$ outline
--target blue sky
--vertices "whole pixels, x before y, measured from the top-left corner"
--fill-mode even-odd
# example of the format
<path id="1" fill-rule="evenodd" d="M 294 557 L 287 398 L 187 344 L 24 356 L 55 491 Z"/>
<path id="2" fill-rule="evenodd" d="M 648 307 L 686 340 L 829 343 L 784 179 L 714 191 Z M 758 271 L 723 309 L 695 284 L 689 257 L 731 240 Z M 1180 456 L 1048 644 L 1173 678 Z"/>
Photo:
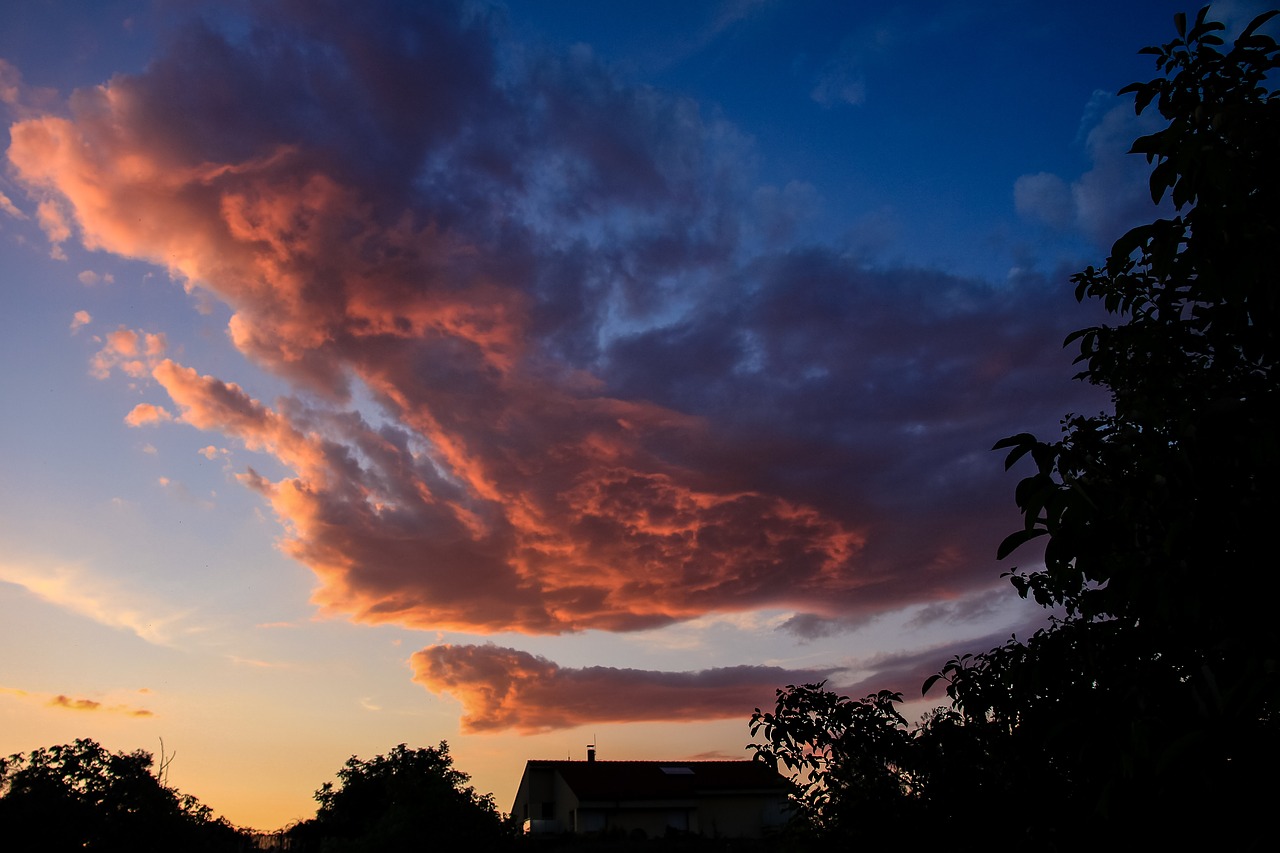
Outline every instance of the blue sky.
<path id="1" fill-rule="evenodd" d="M 0 190 L 0 566 L 0 752 L 93 736 L 115 749 L 178 749 L 170 780 L 237 823 L 273 828 L 311 813 L 310 794 L 351 755 L 449 739 L 458 764 L 507 808 L 525 759 L 576 756 L 597 741 L 603 758 L 745 757 L 746 719 L 784 683 L 820 679 L 852 691 L 889 687 L 910 694 L 953 653 L 985 649 L 1044 618 L 1000 580 L 994 546 L 1020 522 L 993 441 L 1024 429 L 1052 436 L 1062 415 L 1106 404 L 1071 378 L 1062 336 L 1098 316 L 1070 299 L 1069 273 L 1101 260 L 1122 230 L 1152 216 L 1143 161 L 1124 152 L 1153 123 L 1112 92 L 1155 71 L 1138 48 L 1170 39 L 1175 4 L 902 3 L 398 4 L 258 3 L 11 3 L 0 14 L 0 101 L 8 130 Z M 1237 1 L 1213 7 L 1237 31 L 1263 6 Z"/>

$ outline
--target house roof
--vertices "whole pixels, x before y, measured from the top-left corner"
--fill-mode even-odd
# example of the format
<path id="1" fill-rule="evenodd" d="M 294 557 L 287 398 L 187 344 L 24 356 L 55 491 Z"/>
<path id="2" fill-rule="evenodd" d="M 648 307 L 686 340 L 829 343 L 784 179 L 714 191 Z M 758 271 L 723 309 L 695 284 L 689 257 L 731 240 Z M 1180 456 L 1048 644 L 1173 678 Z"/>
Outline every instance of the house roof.
<path id="1" fill-rule="evenodd" d="M 580 800 L 669 800 L 721 794 L 773 794 L 786 792 L 786 781 L 775 771 L 762 763 L 751 761 L 617 761 L 529 760 L 526 766 L 525 774 L 535 769 L 550 769 L 557 772 Z"/>

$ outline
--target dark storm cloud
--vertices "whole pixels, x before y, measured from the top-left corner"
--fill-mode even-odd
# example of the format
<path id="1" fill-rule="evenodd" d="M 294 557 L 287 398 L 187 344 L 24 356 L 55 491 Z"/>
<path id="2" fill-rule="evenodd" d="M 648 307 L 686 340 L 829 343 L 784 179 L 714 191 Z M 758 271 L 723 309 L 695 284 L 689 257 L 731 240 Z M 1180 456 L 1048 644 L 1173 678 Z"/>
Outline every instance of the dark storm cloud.
<path id="1" fill-rule="evenodd" d="M 215 294 L 234 310 L 228 334 L 245 355 L 296 384 L 298 398 L 267 405 L 237 385 L 166 359 L 148 366 L 184 421 L 277 457 L 293 473 L 274 481 L 249 470 L 241 479 L 268 499 L 285 529 L 284 549 L 318 574 L 320 605 L 362 621 L 478 632 L 642 629 L 714 612 L 790 606 L 819 619 L 855 619 L 918 602 L 954 599 L 992 583 L 992 548 L 1016 520 L 991 442 L 1021 428 L 1052 429 L 1071 392 L 1058 342 L 1077 323 L 1059 313 L 1064 296 L 1042 281 L 992 285 L 929 270 L 872 268 L 839 247 L 780 242 L 787 210 L 759 203 L 749 139 L 690 99 L 625 82 L 584 49 L 556 56 L 519 45 L 481 8 L 419 3 L 388 17 L 384 6 L 302 2 L 265 5 L 235 29 L 192 23 L 146 71 L 73 94 L 64 114 L 42 113 L 13 125 L 8 159 L 29 193 L 49 210 L 49 237 L 166 265 L 176 278 Z M 353 382 L 365 387 L 381 407 L 382 426 L 347 408 Z"/>

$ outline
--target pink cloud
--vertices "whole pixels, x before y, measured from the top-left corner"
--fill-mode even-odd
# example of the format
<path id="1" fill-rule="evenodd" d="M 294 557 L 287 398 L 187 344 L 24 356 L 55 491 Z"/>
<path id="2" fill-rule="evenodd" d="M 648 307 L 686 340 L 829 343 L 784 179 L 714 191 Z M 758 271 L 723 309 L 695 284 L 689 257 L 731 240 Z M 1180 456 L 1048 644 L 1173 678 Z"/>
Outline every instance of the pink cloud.
<path id="1" fill-rule="evenodd" d="M 167 339 L 163 333 L 149 333 L 132 330 L 122 326 L 107 335 L 102 347 L 90 360 L 90 374 L 97 378 L 106 380 L 113 370 L 118 370 L 133 378 L 145 377 L 164 354 L 167 347 Z"/>
<path id="2" fill-rule="evenodd" d="M 773 709 L 777 690 L 783 685 L 825 682 L 828 690 L 857 699 L 884 689 L 901 693 L 904 703 L 942 703 L 945 683 L 922 696 L 923 681 L 939 671 L 949 658 L 971 648 L 986 649 L 1004 644 L 1010 633 L 998 632 L 905 653 L 884 654 L 846 667 L 791 669 L 774 666 L 734 666 L 695 671 L 676 672 L 607 667 L 570 668 L 520 650 L 492 645 L 433 645 L 416 652 L 409 658 L 414 680 L 431 692 L 450 695 L 462 704 L 461 729 L 467 733 L 508 730 L 530 733 L 593 723 L 746 719 L 754 708 Z M 1017 627 L 1017 635 L 1026 637 L 1045 624 L 1043 614 L 1038 613 Z"/>
<path id="3" fill-rule="evenodd" d="M 76 312 L 73 316 L 70 328 L 73 333 L 77 331 L 84 326 L 89 324 L 92 320 L 92 318 L 88 311 L 81 310 Z"/>
<path id="4" fill-rule="evenodd" d="M 751 235 L 786 231 L 752 219 L 743 138 L 684 99 L 626 85 L 589 57 L 528 56 L 520 71 L 502 71 L 485 21 L 423 7 L 412 21 L 383 25 L 320 3 L 283 9 L 261 51 L 198 26 L 146 71 L 74 93 L 64 115 L 36 114 L 11 126 L 8 158 L 56 249 L 75 233 L 87 248 L 152 262 L 234 310 L 227 331 L 236 347 L 306 396 L 263 403 L 238 384 L 165 359 L 165 339 L 122 328 L 109 335 L 90 370 L 157 381 L 184 422 L 278 459 L 291 473 L 274 481 L 249 468 L 239 478 L 268 501 L 285 530 L 280 546 L 320 578 L 315 600 L 326 611 L 431 630 L 550 632 L 641 629 L 708 613 L 785 606 L 819 617 L 855 617 L 982 588 L 996 575 L 991 548 L 1017 520 L 998 466 L 984 455 L 993 438 L 1036 423 L 1057 424 L 1063 387 L 1046 380 L 1066 362 L 1044 354 L 1046 340 L 1061 340 L 1063 317 L 1033 310 L 1037 294 L 1004 292 L 918 269 L 871 272 L 836 249 L 806 248 L 757 254 Z M 387 425 L 377 427 L 348 406 L 353 383 L 370 393 Z M 416 27 L 430 50 L 407 50 L 404 26 Z M 402 79 L 449 81 L 447 85 L 387 86 Z"/>
<path id="5" fill-rule="evenodd" d="M 4 211 L 9 216 L 19 219 L 27 219 L 26 215 L 19 209 L 14 204 L 10 198 L 2 192 L 0 192 L 0 211 Z"/>
<path id="6" fill-rule="evenodd" d="M 469 733 L 513 729 L 527 734 L 588 723 L 705 720 L 748 716 L 754 707 L 770 705 L 779 684 L 823 681 L 829 671 L 793 670 L 767 666 L 738 666 L 691 672 L 663 672 L 607 667 L 566 668 L 523 651 L 495 646 L 438 645 L 422 649 L 410 658 L 415 680 L 433 692 L 448 693 L 463 704 L 462 731 Z"/>
<path id="7" fill-rule="evenodd" d="M 172 420 L 172 415 L 169 411 L 162 407 L 147 403 L 143 403 L 135 406 L 125 417 L 125 423 L 134 427 L 165 422 Z"/>

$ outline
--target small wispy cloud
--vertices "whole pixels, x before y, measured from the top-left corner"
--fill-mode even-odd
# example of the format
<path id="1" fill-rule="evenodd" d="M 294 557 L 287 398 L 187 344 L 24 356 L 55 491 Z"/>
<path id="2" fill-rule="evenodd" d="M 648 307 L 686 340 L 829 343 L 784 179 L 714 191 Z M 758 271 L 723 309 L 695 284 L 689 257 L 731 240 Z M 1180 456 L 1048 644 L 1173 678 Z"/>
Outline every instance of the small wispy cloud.
<path id="1" fill-rule="evenodd" d="M 842 104 L 856 106 L 865 102 L 867 94 L 865 80 L 850 70 L 839 66 L 835 66 L 827 70 L 820 78 L 810 94 L 811 99 L 826 108 Z"/>
<path id="2" fill-rule="evenodd" d="M 153 712 L 147 709 L 133 707 L 125 705 L 109 705 L 90 699 L 69 697 L 63 694 L 58 694 L 44 704 L 50 707 L 64 708 L 75 711 L 101 712 L 122 714 L 133 717 L 148 717 L 155 716 Z"/>
<path id="3" fill-rule="evenodd" d="M 260 669 L 276 669 L 287 668 L 287 664 L 272 662 L 230 654 L 225 657 L 237 666 L 243 666 Z"/>
<path id="4" fill-rule="evenodd" d="M 114 276 L 110 273 L 100 274 L 92 270 L 84 270 L 78 274 L 77 278 L 83 284 L 87 286 L 93 286 L 102 283 L 107 285 L 115 282 Z"/>
<path id="5" fill-rule="evenodd" d="M 0 695 L 10 695 L 27 701 L 36 702 L 45 707 L 82 712 L 98 712 L 122 715 L 137 718 L 142 718 L 156 716 L 152 710 L 123 703 L 102 701 L 88 698 L 72 696 L 65 694 L 47 694 L 8 687 L 0 686 Z"/>
<path id="6" fill-rule="evenodd" d="M 0 191 L 0 210 L 12 217 L 19 219 L 27 219 L 26 215 L 19 209 L 14 204 L 9 197 Z"/>
<path id="7" fill-rule="evenodd" d="M 127 630 L 146 642 L 158 645 L 171 645 L 189 614 L 185 612 L 173 612 L 172 608 L 98 577 L 85 568 L 71 565 L 37 565 L 0 562 L 0 580 L 20 586 L 41 600 L 108 627 Z"/>
<path id="8" fill-rule="evenodd" d="M 107 379 L 115 368 L 135 379 L 146 376 L 163 356 L 167 348 L 166 336 L 162 333 L 149 333 L 120 327 L 106 336 L 103 347 L 90 361 L 90 374 L 96 378 Z"/>

